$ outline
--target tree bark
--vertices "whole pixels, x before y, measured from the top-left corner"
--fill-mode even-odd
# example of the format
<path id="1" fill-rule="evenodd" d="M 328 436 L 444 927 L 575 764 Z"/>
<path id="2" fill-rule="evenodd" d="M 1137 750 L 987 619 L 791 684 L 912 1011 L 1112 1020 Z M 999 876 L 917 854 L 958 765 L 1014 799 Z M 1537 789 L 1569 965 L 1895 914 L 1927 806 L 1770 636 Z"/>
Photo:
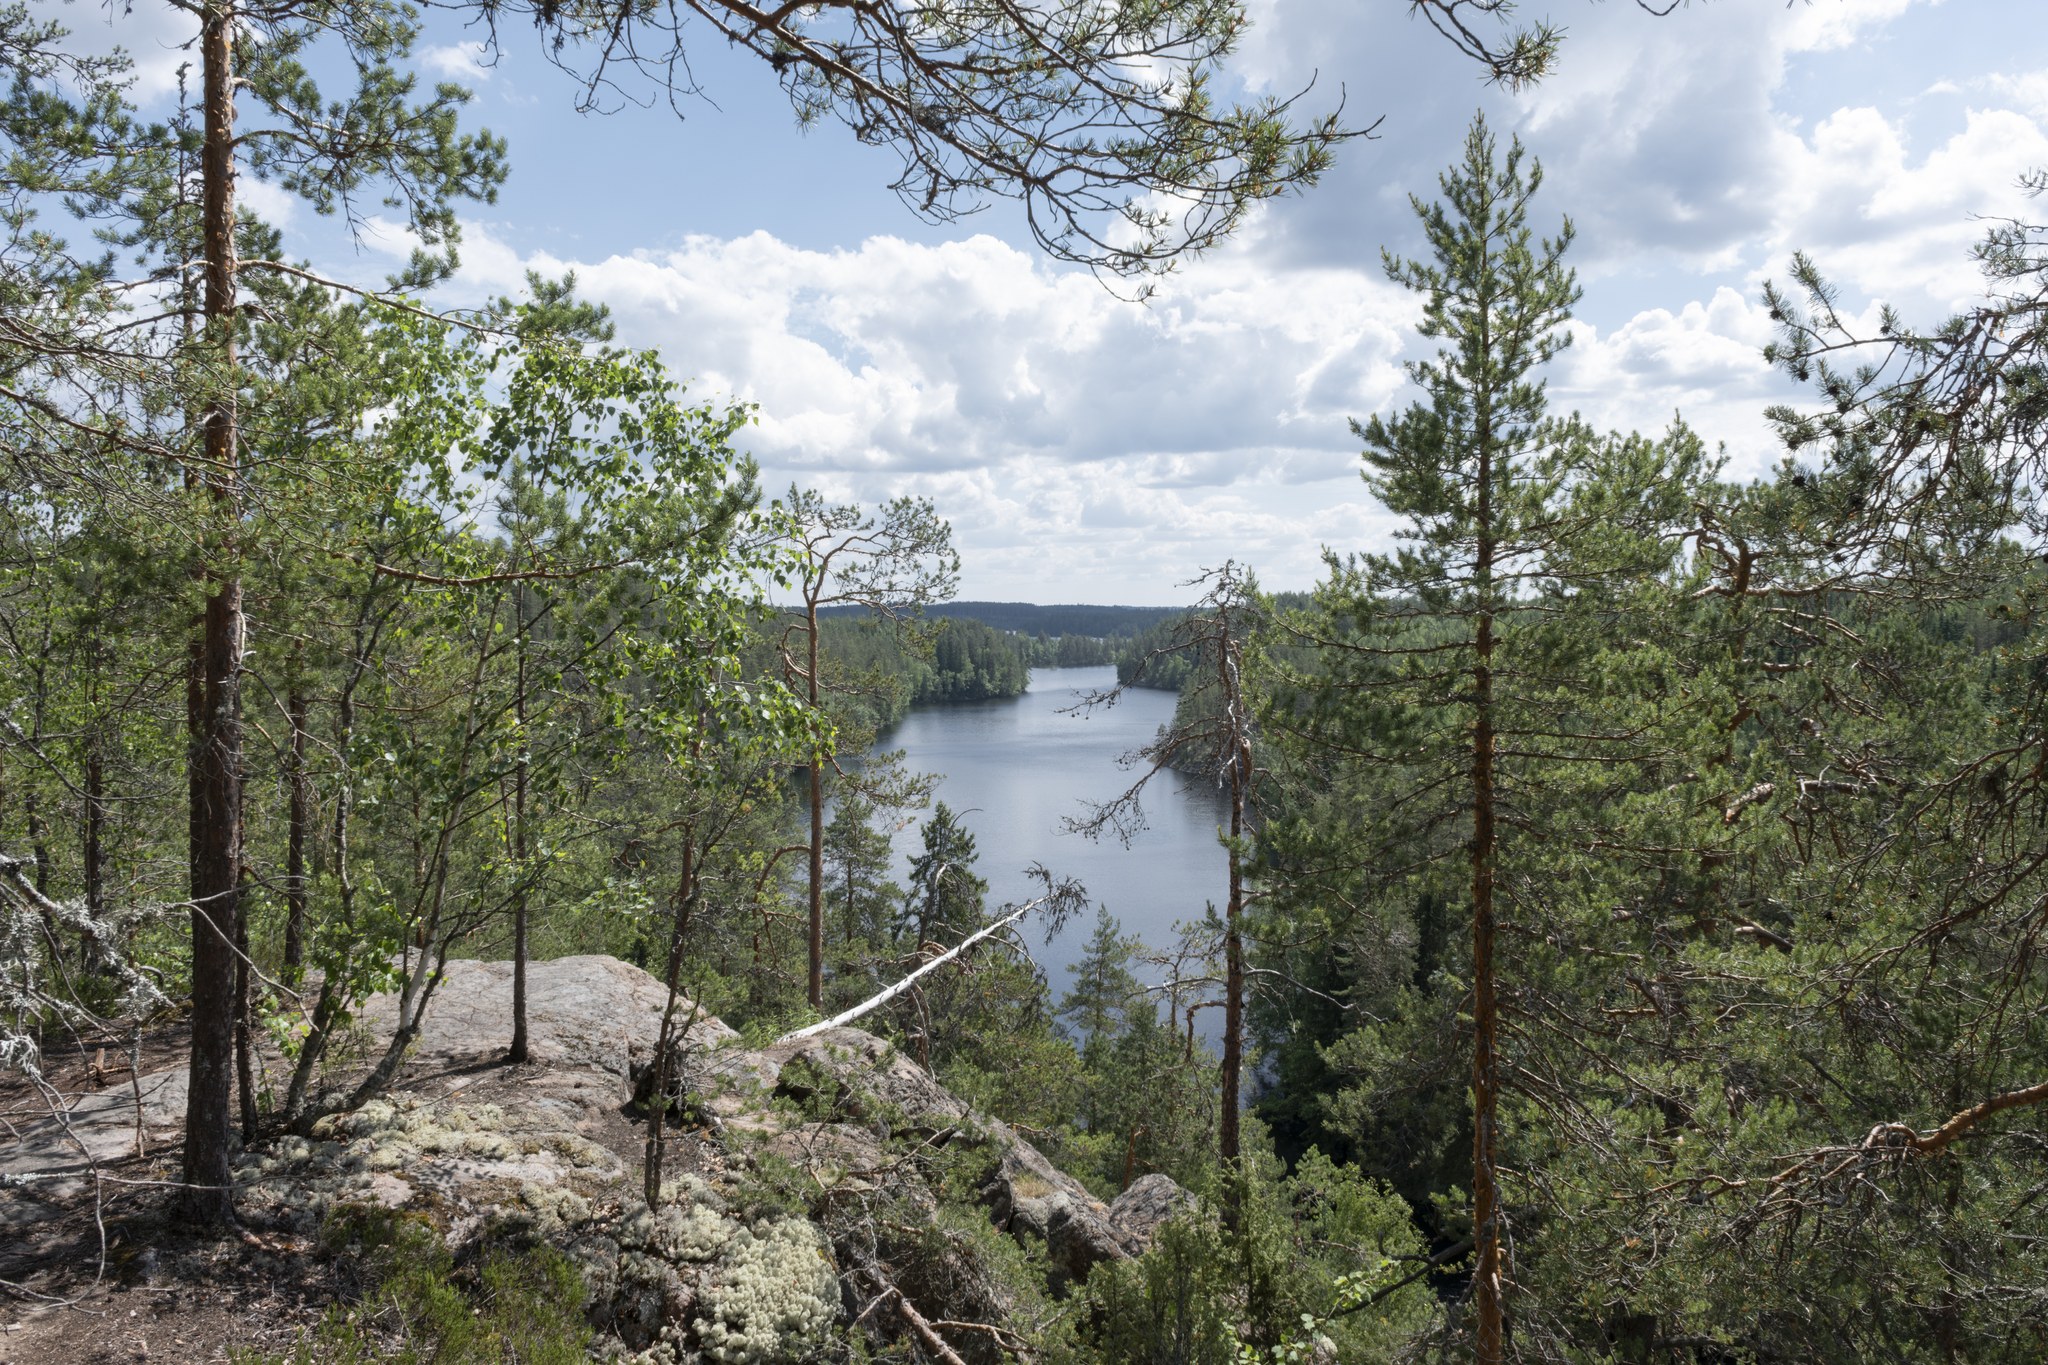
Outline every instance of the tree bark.
<path id="1" fill-rule="evenodd" d="M 204 552 L 207 591 L 201 640 L 201 728 L 192 787 L 192 1033 L 184 1160 L 183 1211 L 189 1220 L 205 1226 L 227 1226 L 234 1217 L 229 1165 L 239 864 L 242 839 L 240 679 L 244 629 L 241 585 L 232 540 L 238 498 L 235 369 L 236 271 L 234 232 L 234 103 L 233 42 L 236 15 L 233 0 L 216 0 L 203 10 L 200 39 L 203 74 L 202 227 L 204 242 L 204 351 L 211 374 L 204 415 L 205 484 L 217 518 Z"/>
<path id="2" fill-rule="evenodd" d="M 808 1001 L 813 1009 L 822 1009 L 823 995 L 824 918 L 823 909 L 823 853 L 824 835 L 822 755 L 814 753 L 809 767 L 808 795 L 810 820 L 808 898 Z M 814 715 L 820 700 L 819 665 L 819 622 L 817 600 L 807 599 L 808 644 L 807 649 L 807 700 Z"/>
<path id="3" fill-rule="evenodd" d="M 307 765 L 307 727 L 309 703 L 302 683 L 288 697 L 287 710 L 292 732 L 290 744 L 290 783 L 286 885 L 287 916 L 284 945 L 285 980 L 295 985 L 304 971 L 305 928 L 308 905 L 307 840 L 313 817 L 311 785 Z"/>
<path id="4" fill-rule="evenodd" d="M 45 827 L 40 817 L 37 793 L 32 788 L 23 796 L 27 832 L 31 847 L 34 885 L 39 894 L 48 896 L 48 871 L 50 861 Z"/>
<path id="5" fill-rule="evenodd" d="M 1228 888 L 1225 915 L 1225 1020 L 1220 1079 L 1219 1153 L 1226 1169 L 1235 1167 L 1240 1157 L 1240 1104 L 1245 977 L 1241 919 L 1245 899 L 1240 846 L 1244 831 L 1250 759 L 1250 736 L 1244 732 L 1236 654 L 1227 614 L 1220 614 L 1223 625 L 1217 640 L 1219 679 L 1224 704 L 1231 714 L 1228 765 L 1231 798 L 1228 855 Z"/>
<path id="6" fill-rule="evenodd" d="M 252 1143 L 258 1135 L 259 1119 L 253 1061 L 251 977 L 246 916 L 238 916 L 236 926 L 234 1044 L 242 1139 L 245 1144 Z"/>
<path id="7" fill-rule="evenodd" d="M 661 1171 L 664 1163 L 669 1067 L 675 1040 L 674 1027 L 681 972 L 697 891 L 696 828 L 693 822 L 685 827 L 681 869 L 672 910 L 671 939 L 664 970 L 665 1003 L 652 1064 L 654 1071 L 643 1164 L 643 1196 L 650 1209 L 659 1206 L 661 1195 Z M 685 1029 L 685 1036 L 696 1021 L 694 1016 Z"/>
<path id="8" fill-rule="evenodd" d="M 107 812 L 103 739 L 96 720 L 86 739 L 82 855 L 86 907 L 92 918 L 99 919 L 105 912 L 105 829 Z"/>
<path id="9" fill-rule="evenodd" d="M 516 1065 L 528 1061 L 529 1049 L 527 1006 L 528 917 L 527 819 L 531 742 L 527 732 L 526 619 L 523 587 L 514 591 L 515 630 L 515 719 L 520 735 L 520 749 L 513 777 L 513 807 L 510 833 L 515 881 L 513 893 L 514 951 L 512 987 L 513 1033 L 506 1060 Z"/>
<path id="10" fill-rule="evenodd" d="M 1492 581 L 1495 547 L 1491 500 L 1492 434 L 1482 405 L 1477 424 L 1478 459 L 1476 584 L 1477 610 L 1473 672 L 1474 717 L 1472 754 L 1473 820 L 1471 863 L 1473 918 L 1474 1045 L 1472 1079 L 1474 1118 L 1473 1151 L 1473 1220 L 1476 1257 L 1473 1278 L 1476 1321 L 1475 1356 L 1480 1365 L 1500 1365 L 1504 1356 L 1503 1270 L 1497 1166 L 1497 1012 L 1493 955 L 1496 929 L 1494 900 L 1496 851 L 1492 656 L 1494 650 Z"/>

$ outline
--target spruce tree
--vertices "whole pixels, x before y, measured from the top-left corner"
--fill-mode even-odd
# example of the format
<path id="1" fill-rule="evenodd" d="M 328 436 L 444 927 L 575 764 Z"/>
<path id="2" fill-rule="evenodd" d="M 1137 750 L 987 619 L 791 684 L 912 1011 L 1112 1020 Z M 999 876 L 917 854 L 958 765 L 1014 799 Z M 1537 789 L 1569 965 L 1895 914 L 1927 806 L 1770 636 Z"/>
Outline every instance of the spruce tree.
<path id="1" fill-rule="evenodd" d="M 987 882 L 973 871 L 976 855 L 974 838 L 944 801 L 937 803 L 931 819 L 922 826 L 922 851 L 912 860 L 908 893 L 896 927 L 899 938 L 909 933 L 911 949 L 933 942 L 949 945 L 983 925 Z"/>

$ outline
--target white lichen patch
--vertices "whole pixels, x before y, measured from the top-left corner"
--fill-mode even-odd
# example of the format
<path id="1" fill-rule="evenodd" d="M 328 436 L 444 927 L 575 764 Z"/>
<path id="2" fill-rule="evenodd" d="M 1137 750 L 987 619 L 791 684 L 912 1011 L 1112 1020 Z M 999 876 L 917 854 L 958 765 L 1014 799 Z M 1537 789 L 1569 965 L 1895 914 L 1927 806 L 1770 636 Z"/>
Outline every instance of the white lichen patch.
<path id="1" fill-rule="evenodd" d="M 838 1311 L 839 1295 L 830 1250 L 821 1232 L 807 1221 L 787 1220 L 736 1235 L 704 1287 L 697 1327 L 704 1357 L 724 1365 L 768 1365 L 772 1362 L 803 1361 L 822 1342 Z"/>
<path id="2" fill-rule="evenodd" d="M 660 1247 L 669 1259 L 680 1262 L 706 1262 L 717 1258 L 733 1240 L 737 1225 L 709 1206 L 693 1204 L 679 1214 L 675 1205 L 665 1209 L 660 1226 Z"/>
<path id="3" fill-rule="evenodd" d="M 575 1167 L 593 1170 L 611 1170 L 621 1165 L 615 1155 L 601 1145 L 573 1133 L 555 1133 L 547 1136 L 544 1141 L 536 1146 L 536 1151 L 546 1150 Z"/>
<path id="4" fill-rule="evenodd" d="M 324 1117 L 314 1128 L 315 1140 L 287 1137 L 243 1155 L 237 1166 L 244 1197 L 297 1223 L 315 1221 L 335 1202 L 397 1202 L 400 1190 L 415 1191 L 467 1207 L 474 1201 L 529 1222 L 549 1238 L 588 1221 L 592 1215 L 586 1194 L 621 1175 L 622 1165 L 608 1150 L 573 1133 L 508 1131 L 518 1126 L 495 1104 L 460 1105 L 438 1098 L 403 1093 L 370 1101 L 352 1113 Z M 587 1188 L 579 1191 L 566 1188 L 573 1175 Z"/>
<path id="5" fill-rule="evenodd" d="M 521 1189 L 519 1197 L 521 1206 L 539 1235 L 550 1241 L 558 1240 L 574 1229 L 590 1221 L 593 1212 L 588 1200 L 571 1190 L 539 1185 L 527 1185 Z"/>

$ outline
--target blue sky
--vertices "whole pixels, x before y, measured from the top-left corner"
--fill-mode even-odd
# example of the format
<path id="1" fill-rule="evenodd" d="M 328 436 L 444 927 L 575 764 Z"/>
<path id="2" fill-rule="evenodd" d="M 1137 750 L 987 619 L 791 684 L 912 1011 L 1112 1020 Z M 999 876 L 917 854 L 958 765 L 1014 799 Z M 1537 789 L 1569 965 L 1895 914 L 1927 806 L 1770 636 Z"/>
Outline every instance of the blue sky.
<path id="1" fill-rule="evenodd" d="M 465 273 L 443 295 L 452 304 L 515 290 L 528 267 L 577 270 L 587 292 L 614 307 L 624 341 L 655 347 L 704 394 L 760 404 L 750 442 L 771 492 L 797 480 L 841 499 L 926 494 L 952 522 L 964 560 L 963 597 L 1145 603 L 1179 601 L 1178 584 L 1227 556 L 1251 563 L 1270 587 L 1304 587 L 1317 576 L 1321 548 L 1377 548 L 1391 527 L 1361 486 L 1347 421 L 1407 401 L 1399 362 L 1416 353 L 1414 301 L 1382 279 L 1379 249 L 1420 250 L 1407 194 L 1430 195 L 1475 109 L 1522 137 L 1549 172 L 1537 222 L 1571 214 L 1580 232 L 1572 257 L 1586 289 L 1572 348 L 1552 369 L 1553 402 L 1607 426 L 1660 430 L 1677 410 L 1745 474 L 1773 459 L 1759 411 L 1787 393 L 1758 355 L 1769 334 L 1758 290 L 1804 248 L 1863 310 L 1884 299 L 1923 319 L 1969 300 L 1980 217 L 2026 212 L 2016 177 L 2048 162 L 2048 29 L 2034 0 L 1698 0 L 1659 20 L 1620 0 L 1524 0 L 1568 30 L 1559 71 L 1536 90 L 1494 91 L 1396 0 L 1252 0 L 1253 27 L 1229 70 L 1246 89 L 1343 98 L 1360 121 L 1385 114 L 1377 140 L 1350 144 L 1319 188 L 1272 205 L 1232 244 L 1175 272 L 1148 307 L 1118 300 L 1090 277 L 1036 258 L 1008 204 L 947 228 L 921 224 L 886 191 L 893 160 L 829 124 L 800 132 L 768 70 L 712 41 L 690 53 L 705 99 L 578 117 L 573 83 L 545 62 L 534 34 L 508 25 L 494 65 L 478 66 L 471 33 L 443 22 L 422 46 L 422 67 L 475 88 L 474 120 L 510 138 L 513 176 L 499 202 L 466 211 Z M 126 46 L 141 64 L 140 94 L 163 99 L 178 59 L 176 13 L 144 0 L 125 14 L 86 3 L 67 11 L 72 26 Z M 246 191 L 326 271 L 375 282 L 404 242 L 372 231 L 354 246 L 263 186 Z"/>

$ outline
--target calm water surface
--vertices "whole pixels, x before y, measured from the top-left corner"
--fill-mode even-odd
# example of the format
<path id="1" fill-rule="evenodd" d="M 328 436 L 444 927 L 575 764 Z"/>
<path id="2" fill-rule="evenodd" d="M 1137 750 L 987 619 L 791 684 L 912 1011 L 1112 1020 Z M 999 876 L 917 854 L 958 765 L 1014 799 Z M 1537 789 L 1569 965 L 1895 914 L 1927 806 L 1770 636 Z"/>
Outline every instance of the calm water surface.
<path id="1" fill-rule="evenodd" d="M 1160 949 L 1172 944 L 1175 921 L 1200 919 L 1207 903 L 1222 900 L 1227 863 L 1217 836 L 1227 805 L 1212 783 L 1165 772 L 1151 781 L 1143 797 L 1148 826 L 1125 847 L 1111 834 L 1098 841 L 1063 831 L 1062 821 L 1118 796 L 1139 772 L 1119 766 L 1118 758 L 1147 744 L 1172 717 L 1176 698 L 1169 692 L 1131 688 L 1114 707 L 1082 715 L 1064 713 L 1089 693 L 1115 685 L 1113 667 L 1033 670 L 1027 692 L 1017 698 L 915 711 L 881 742 L 884 749 L 904 748 L 910 769 L 939 775 L 935 799 L 946 801 L 976 838 L 977 871 L 988 882 L 990 907 L 1030 897 L 1036 888 L 1024 872 L 1035 861 L 1086 886 L 1091 901 L 1107 907 L 1129 933 Z M 1032 950 L 1047 973 L 1056 999 L 1069 987 L 1068 966 L 1078 959 L 1093 928 L 1092 908 L 1047 944 L 1041 927 L 1026 931 Z M 899 880 L 922 841 L 914 825 L 896 836 Z"/>

